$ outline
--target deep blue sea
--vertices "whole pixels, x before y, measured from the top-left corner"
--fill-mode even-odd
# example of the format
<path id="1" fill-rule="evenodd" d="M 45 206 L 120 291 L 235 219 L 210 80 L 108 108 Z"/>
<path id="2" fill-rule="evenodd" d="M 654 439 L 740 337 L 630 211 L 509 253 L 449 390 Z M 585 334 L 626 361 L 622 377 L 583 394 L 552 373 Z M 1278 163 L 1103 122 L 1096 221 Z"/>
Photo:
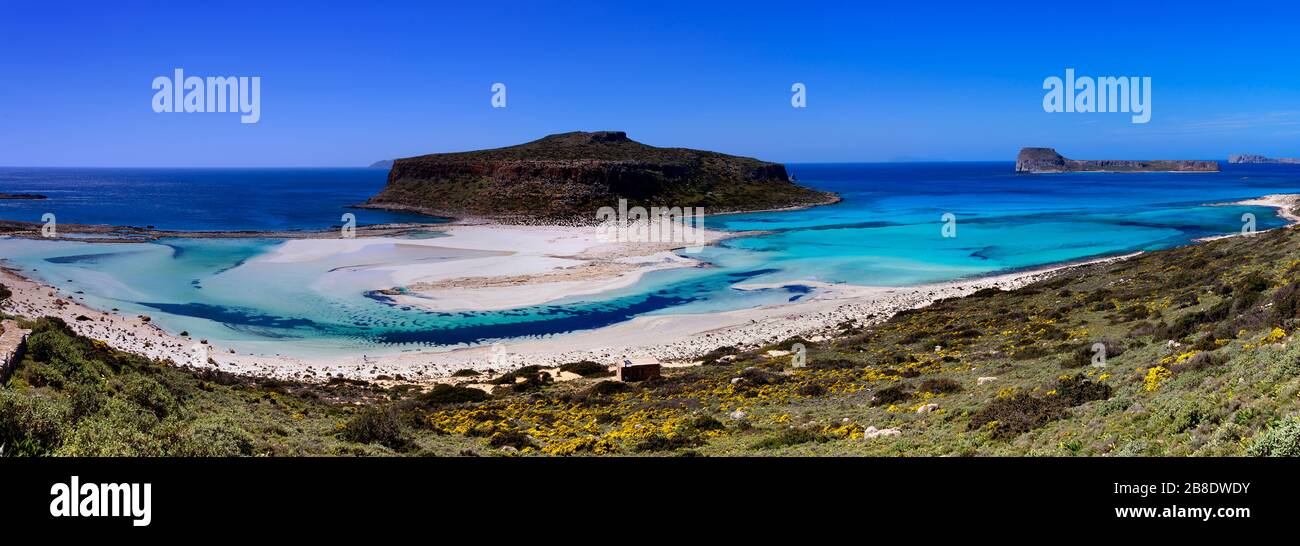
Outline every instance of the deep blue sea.
<path id="1" fill-rule="evenodd" d="M 0 166 L 0 193 L 35 193 L 47 196 L 47 200 L 0 200 L 0 219 L 39 222 L 43 213 L 54 212 L 59 223 L 154 227 L 158 229 L 190 231 L 248 230 L 260 231 L 324 229 L 340 225 L 343 213 L 355 213 L 359 225 L 404 222 L 429 222 L 435 219 L 418 215 L 348 208 L 364 201 L 385 187 L 387 169 L 348 168 L 320 169 L 285 168 L 267 169 L 5 168 Z"/>
<path id="2" fill-rule="evenodd" d="M 1256 215 L 1258 230 L 1282 225 L 1273 208 L 1205 205 L 1300 191 L 1300 167 L 1286 165 L 1224 166 L 1221 173 L 1179 173 L 1016 175 L 1011 162 L 790 165 L 803 184 L 840 193 L 843 203 L 799 211 L 713 216 L 706 225 L 725 230 L 761 230 L 765 234 L 731 239 L 695 255 L 713 267 L 658 271 L 628 288 L 558 302 L 503 311 L 443 313 L 404 308 L 360 291 L 322 285 L 324 272 L 282 267 L 259 260 L 283 243 L 278 240 L 175 239 L 150 243 L 99 245 L 79 242 L 0 240 L 0 258 L 66 291 L 82 291 L 89 305 L 151 315 L 163 328 L 190 333 L 245 350 L 286 354 L 408 348 L 549 335 L 604 326 L 646 314 L 697 313 L 775 304 L 807 298 L 809 281 L 887 286 L 914 285 L 1183 244 L 1200 237 L 1240 232 L 1243 213 Z M 44 201 L 0 201 L 0 218 L 38 221 L 44 212 L 54 212 L 61 223 L 98 223 L 189 230 L 319 229 L 337 225 L 343 212 L 353 212 L 362 224 L 435 219 L 348 208 L 382 189 L 387 171 L 376 169 L 7 169 L 0 169 L 0 192 L 46 194 Z M 943 237 L 941 217 L 954 216 L 957 237 Z M 757 283 L 771 288 L 740 289 Z"/>

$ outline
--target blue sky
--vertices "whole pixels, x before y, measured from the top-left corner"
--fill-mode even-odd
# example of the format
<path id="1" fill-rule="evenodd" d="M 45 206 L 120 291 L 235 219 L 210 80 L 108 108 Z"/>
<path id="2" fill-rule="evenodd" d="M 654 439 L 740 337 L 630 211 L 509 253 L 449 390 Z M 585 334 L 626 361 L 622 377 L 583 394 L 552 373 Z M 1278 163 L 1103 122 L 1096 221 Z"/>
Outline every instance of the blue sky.
<path id="1" fill-rule="evenodd" d="M 921 2 L 303 2 L 0 2 L 0 166 L 357 166 L 385 158 L 513 144 L 569 130 L 623 130 L 646 144 L 709 149 L 785 162 L 886 161 L 902 158 L 953 160 L 1011 160 L 1022 145 L 1052 146 L 1076 158 L 1223 158 L 1236 151 L 1300 157 L 1300 49 L 1294 43 L 1297 9 L 1282 3 L 1145 7 L 1126 2 L 951 3 Z M 241 125 L 234 114 L 159 114 L 151 110 L 151 81 L 178 68 L 199 76 L 261 76 L 261 122 Z M 1042 79 L 1063 75 L 1066 67 L 1091 76 L 1151 76 L 1153 83 L 1152 120 L 1137 126 L 1124 114 L 1044 113 Z M 490 85 L 508 84 L 508 108 L 490 108 Z M 808 108 L 790 107 L 791 83 L 807 84 Z"/>

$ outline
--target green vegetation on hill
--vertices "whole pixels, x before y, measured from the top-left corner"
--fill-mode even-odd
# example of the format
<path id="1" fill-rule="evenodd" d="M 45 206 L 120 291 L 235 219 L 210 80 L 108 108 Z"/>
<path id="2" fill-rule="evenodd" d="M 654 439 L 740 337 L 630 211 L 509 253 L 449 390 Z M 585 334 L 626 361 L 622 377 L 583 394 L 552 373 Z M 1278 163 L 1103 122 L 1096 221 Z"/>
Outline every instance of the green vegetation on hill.
<path id="1" fill-rule="evenodd" d="M 321 386 L 266 382 L 173 367 L 126 355 L 69 334 L 57 320 L 37 319 L 27 355 L 0 394 L 0 439 L 9 454 L 115 454 L 694 455 L 1169 455 L 1300 456 L 1300 345 L 1292 335 L 1300 326 L 1300 229 L 1280 230 L 1157 252 L 1124 261 L 1076 268 L 1016 291 L 987 290 L 904 313 L 876 326 L 847 321 L 836 338 L 819 344 L 796 338 L 753 350 L 719 348 L 701 366 L 668 369 L 660 379 L 630 385 L 613 381 L 588 362 L 565 367 L 584 378 L 559 382 L 541 367 L 529 366 L 495 378 L 464 375 L 465 380 L 497 384 L 503 392 L 490 396 L 474 388 L 444 385 L 428 390 L 402 384 L 388 389 L 338 380 Z M 797 342 L 808 346 L 807 367 L 792 368 L 790 356 L 777 356 Z M 1097 344 L 1105 347 L 1105 366 L 1093 365 Z"/>
<path id="2" fill-rule="evenodd" d="M 346 400 L 363 400 L 377 396 L 370 387 L 347 384 L 307 387 L 248 379 L 216 371 L 196 372 L 110 349 L 104 343 L 75 336 L 59 319 L 43 318 L 22 325 L 33 329 L 24 356 L 7 385 L 0 389 L 0 441 L 6 455 L 129 456 L 194 456 L 295 455 L 329 452 L 339 443 L 332 439 L 334 423 L 348 418 L 342 407 L 325 401 L 330 397 Z"/>
<path id="3" fill-rule="evenodd" d="M 366 206 L 415 210 L 437 215 L 489 217 L 507 221 L 595 221 L 599 207 L 616 207 L 620 198 L 627 199 L 630 206 L 703 207 L 708 213 L 757 210 L 823 204 L 833 201 L 835 196 L 791 183 L 783 165 L 718 153 L 680 148 L 659 148 L 632 141 L 622 132 L 574 132 L 554 135 L 521 145 L 481 151 L 435 154 L 395 160 L 385 189 L 367 202 Z"/>

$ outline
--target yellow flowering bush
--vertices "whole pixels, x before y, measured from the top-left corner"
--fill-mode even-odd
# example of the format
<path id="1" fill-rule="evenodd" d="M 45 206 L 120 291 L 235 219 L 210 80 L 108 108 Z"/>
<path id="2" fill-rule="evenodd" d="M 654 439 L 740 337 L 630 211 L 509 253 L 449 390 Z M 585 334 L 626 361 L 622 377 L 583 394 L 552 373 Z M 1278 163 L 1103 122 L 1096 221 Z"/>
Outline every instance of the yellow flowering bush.
<path id="1" fill-rule="evenodd" d="M 1172 372 L 1167 368 L 1163 366 L 1156 366 L 1149 369 L 1144 379 L 1144 387 L 1146 391 L 1153 392 L 1157 390 L 1163 382 L 1173 377 Z"/>

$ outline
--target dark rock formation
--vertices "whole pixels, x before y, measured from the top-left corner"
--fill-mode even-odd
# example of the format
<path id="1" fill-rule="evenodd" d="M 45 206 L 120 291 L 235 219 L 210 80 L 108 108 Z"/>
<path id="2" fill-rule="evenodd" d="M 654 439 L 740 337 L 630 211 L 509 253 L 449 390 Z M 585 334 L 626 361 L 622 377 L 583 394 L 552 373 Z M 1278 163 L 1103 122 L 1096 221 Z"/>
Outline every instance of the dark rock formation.
<path id="1" fill-rule="evenodd" d="M 1190 160 L 1074 160 L 1063 157 L 1052 148 L 1041 148 L 1027 147 L 1021 149 L 1016 162 L 1016 172 L 1037 173 L 1088 172 L 1155 172 L 1192 171 L 1215 172 L 1219 171 L 1218 163 L 1214 161 Z"/>
<path id="2" fill-rule="evenodd" d="M 1228 162 L 1231 164 L 1300 164 L 1300 159 L 1294 158 L 1270 158 L 1265 156 L 1252 154 L 1235 154 L 1229 156 Z"/>
<path id="3" fill-rule="evenodd" d="M 628 199 L 628 206 L 703 207 L 706 213 L 749 211 L 827 204 L 839 200 L 832 194 L 809 189 L 792 182 L 783 165 L 753 159 L 691 149 L 653 147 L 630 140 L 624 132 L 575 132 L 553 135 L 521 145 L 480 151 L 435 154 L 395 160 L 385 189 L 361 206 L 414 211 L 447 217 L 482 217 L 505 221 L 562 221 L 594 222 L 599 207 L 617 207 L 619 198 Z"/>
<path id="4" fill-rule="evenodd" d="M 9 200 L 36 200 L 47 199 L 47 196 L 38 194 L 20 194 L 0 193 L 0 199 Z"/>

